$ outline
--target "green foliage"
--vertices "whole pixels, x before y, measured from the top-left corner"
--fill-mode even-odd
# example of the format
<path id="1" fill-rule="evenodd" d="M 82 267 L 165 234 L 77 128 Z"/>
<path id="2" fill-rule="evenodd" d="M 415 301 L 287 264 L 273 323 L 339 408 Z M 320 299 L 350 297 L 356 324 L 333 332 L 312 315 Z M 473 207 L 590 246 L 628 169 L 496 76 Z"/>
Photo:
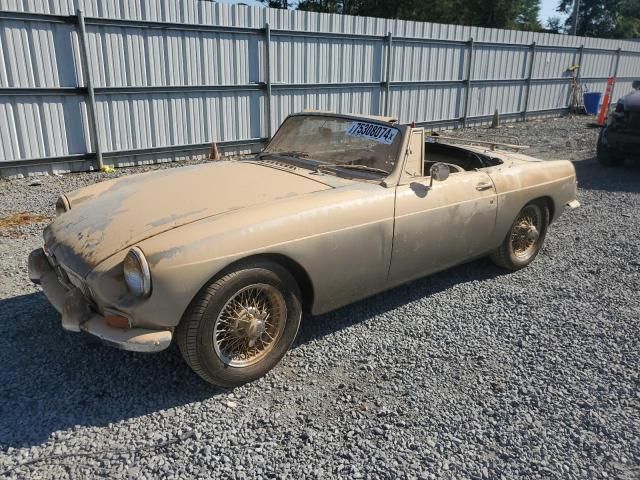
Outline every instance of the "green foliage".
<path id="1" fill-rule="evenodd" d="M 537 18 L 540 8 L 540 4 L 539 0 L 468 0 L 460 2 L 460 10 L 464 13 L 463 20 L 463 24 L 487 27 L 516 29 L 529 30 L 539 30 L 540 26 Z"/>
<path id="2" fill-rule="evenodd" d="M 562 19 L 558 16 L 550 17 L 546 21 L 547 27 L 547 32 L 552 33 L 564 33 L 564 23 Z"/>
<path id="3" fill-rule="evenodd" d="M 540 30 L 541 27 L 537 19 L 540 8 L 540 0 L 439 0 L 434 2 L 426 0 L 300 0 L 297 5 L 298 9 L 302 10 L 319 12 L 421 21 L 469 25 L 487 27 L 506 28 L 526 30 Z M 273 7 L 282 4 L 280 0 L 262 0 Z"/>
<path id="4" fill-rule="evenodd" d="M 640 0 L 581 0 L 580 4 L 577 27 L 577 35 L 593 37 L 614 38 L 635 38 L 640 37 Z M 570 31 L 573 24 L 573 0 L 560 0 L 558 11 L 569 15 L 565 23 L 566 30 Z"/>

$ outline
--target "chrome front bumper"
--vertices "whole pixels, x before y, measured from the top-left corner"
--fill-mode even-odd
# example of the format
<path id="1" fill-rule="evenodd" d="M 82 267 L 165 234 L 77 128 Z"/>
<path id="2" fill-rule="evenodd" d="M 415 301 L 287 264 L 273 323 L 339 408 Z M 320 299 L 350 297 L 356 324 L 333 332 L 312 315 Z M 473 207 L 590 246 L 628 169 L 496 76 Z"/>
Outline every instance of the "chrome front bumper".
<path id="1" fill-rule="evenodd" d="M 62 326 L 65 330 L 77 332 L 83 331 L 96 337 L 106 344 L 124 350 L 142 352 L 155 352 L 163 350 L 169 346 L 172 338 L 172 332 L 168 330 L 156 330 L 137 328 L 126 329 L 113 327 L 106 323 L 106 319 L 94 310 L 81 289 L 61 281 L 55 269 L 50 262 L 44 250 L 40 248 L 30 253 L 28 264 L 29 276 L 32 282 L 41 285 L 44 292 L 50 302 L 62 316 Z"/>

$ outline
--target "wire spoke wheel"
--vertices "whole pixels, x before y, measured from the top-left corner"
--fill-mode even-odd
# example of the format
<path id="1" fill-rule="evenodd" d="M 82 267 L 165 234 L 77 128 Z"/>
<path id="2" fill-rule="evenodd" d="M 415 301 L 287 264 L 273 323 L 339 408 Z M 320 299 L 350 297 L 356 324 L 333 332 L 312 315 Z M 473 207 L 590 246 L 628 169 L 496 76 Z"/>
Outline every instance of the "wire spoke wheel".
<path id="1" fill-rule="evenodd" d="M 519 212 L 500 246 L 491 253 L 490 257 L 493 262 L 500 267 L 513 271 L 521 269 L 530 264 L 538 255 L 545 238 L 550 219 L 550 210 L 546 199 L 538 199 L 530 202 Z"/>
<path id="2" fill-rule="evenodd" d="M 241 261 L 212 279 L 193 300 L 183 318 L 176 328 L 176 341 L 185 360 L 194 371 L 207 382 L 226 388 L 232 388 L 258 379 L 275 367 L 293 343 L 302 319 L 302 306 L 300 290 L 297 281 L 288 270 L 276 262 L 261 258 Z"/>
<path id="3" fill-rule="evenodd" d="M 273 286 L 268 284 L 253 284 L 245 287 L 236 292 L 225 304 L 216 320 L 213 333 L 213 342 L 215 353 L 226 365 L 234 367 L 245 367 L 255 364 L 272 351 L 283 331 L 287 320 L 287 309 L 285 300 L 281 292 Z"/>
<path id="4" fill-rule="evenodd" d="M 527 258 L 535 253 L 540 236 L 543 220 L 542 212 L 539 206 L 535 204 L 529 204 L 521 211 L 513 226 L 510 237 L 511 248 L 515 256 L 519 258 Z"/>

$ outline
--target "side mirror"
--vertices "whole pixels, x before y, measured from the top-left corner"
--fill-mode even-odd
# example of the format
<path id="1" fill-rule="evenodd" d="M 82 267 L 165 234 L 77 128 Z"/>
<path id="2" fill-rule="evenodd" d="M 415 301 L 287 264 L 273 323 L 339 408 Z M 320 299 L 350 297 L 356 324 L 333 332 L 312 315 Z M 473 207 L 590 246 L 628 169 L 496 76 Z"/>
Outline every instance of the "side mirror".
<path id="1" fill-rule="evenodd" d="M 449 166 L 443 163 L 436 163 L 430 168 L 430 173 L 431 179 L 430 186 L 432 185 L 434 180 L 440 182 L 445 181 L 448 177 L 450 173 L 450 169 Z"/>
<path id="2" fill-rule="evenodd" d="M 640 90 L 640 80 L 636 80 L 632 82 L 632 88 L 636 90 Z"/>

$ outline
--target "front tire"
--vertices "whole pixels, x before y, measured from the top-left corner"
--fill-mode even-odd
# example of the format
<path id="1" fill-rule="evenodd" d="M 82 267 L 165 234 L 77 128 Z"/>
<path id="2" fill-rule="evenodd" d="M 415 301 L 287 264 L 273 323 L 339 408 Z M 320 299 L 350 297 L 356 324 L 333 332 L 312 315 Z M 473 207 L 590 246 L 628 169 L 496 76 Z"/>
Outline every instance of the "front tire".
<path id="1" fill-rule="evenodd" d="M 549 222 L 549 209 L 543 201 L 535 201 L 529 203 L 520 211 L 501 246 L 491 254 L 490 258 L 498 266 L 514 271 L 523 268 L 531 263 L 539 253 L 545 237 Z"/>
<path id="2" fill-rule="evenodd" d="M 176 330 L 177 343 L 186 362 L 198 375 L 208 382 L 226 388 L 230 388 L 250 382 L 263 376 L 277 364 L 285 354 L 295 338 L 300 324 L 302 312 L 299 289 L 293 277 L 286 269 L 272 261 L 257 261 L 240 267 L 216 278 L 198 294 L 188 309 Z"/>

